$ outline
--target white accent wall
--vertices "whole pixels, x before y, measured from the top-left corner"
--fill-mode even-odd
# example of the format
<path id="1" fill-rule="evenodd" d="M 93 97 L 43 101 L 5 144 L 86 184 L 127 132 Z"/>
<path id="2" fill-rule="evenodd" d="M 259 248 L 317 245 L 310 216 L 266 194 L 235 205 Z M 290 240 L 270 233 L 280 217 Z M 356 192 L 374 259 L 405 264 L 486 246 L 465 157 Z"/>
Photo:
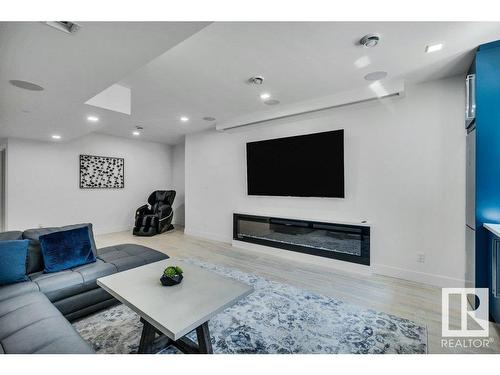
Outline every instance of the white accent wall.
<path id="1" fill-rule="evenodd" d="M 185 155 L 186 233 L 227 242 L 232 240 L 232 213 L 239 211 L 273 213 L 277 216 L 309 217 L 325 220 L 368 220 L 371 224 L 371 257 L 373 271 L 384 274 L 436 285 L 449 286 L 463 286 L 465 263 L 465 135 L 463 117 L 464 98 L 463 77 L 455 77 L 422 84 L 407 86 L 405 98 L 354 105 L 298 118 L 291 118 L 226 132 L 209 131 L 186 136 Z M 246 165 L 245 142 L 326 131 L 345 128 L 345 199 L 248 196 L 246 192 Z M 417 263 L 418 253 L 425 253 L 425 263 Z M 327 162 L 323 165 L 328 174 Z"/>
<path id="2" fill-rule="evenodd" d="M 171 147 L 160 143 L 146 142 L 98 134 L 92 134 L 75 140 L 66 142 L 43 142 L 9 138 L 7 145 L 7 183 L 6 222 L 8 230 L 21 230 L 41 226 L 56 226 L 84 222 L 92 222 L 96 233 L 106 233 L 132 229 L 134 223 L 134 216 L 136 208 L 145 203 L 150 193 L 158 189 L 169 189 L 172 185 L 172 152 Z M 79 157 L 80 153 L 125 158 L 125 189 L 79 189 Z"/>

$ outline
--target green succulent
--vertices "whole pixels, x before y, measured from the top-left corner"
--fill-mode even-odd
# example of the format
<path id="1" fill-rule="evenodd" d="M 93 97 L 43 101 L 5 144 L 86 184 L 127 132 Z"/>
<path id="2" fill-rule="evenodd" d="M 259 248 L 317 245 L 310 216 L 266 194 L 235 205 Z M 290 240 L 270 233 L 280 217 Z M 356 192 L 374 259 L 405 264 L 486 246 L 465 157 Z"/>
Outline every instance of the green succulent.
<path id="1" fill-rule="evenodd" d="M 168 266 L 164 271 L 164 275 L 171 278 L 177 276 L 175 275 L 180 275 L 184 272 L 183 271 L 180 267 L 176 266 Z"/>

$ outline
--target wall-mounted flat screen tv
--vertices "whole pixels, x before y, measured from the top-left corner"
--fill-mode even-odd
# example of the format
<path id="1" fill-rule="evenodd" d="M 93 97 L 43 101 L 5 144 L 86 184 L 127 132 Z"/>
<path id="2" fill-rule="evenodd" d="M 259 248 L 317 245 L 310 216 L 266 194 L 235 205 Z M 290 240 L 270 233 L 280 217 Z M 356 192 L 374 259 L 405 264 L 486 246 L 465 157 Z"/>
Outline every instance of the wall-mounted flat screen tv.
<path id="1" fill-rule="evenodd" d="M 321 197 L 344 198 L 344 129 L 340 130 L 252 142 L 246 143 L 247 171 L 247 190 L 249 195 L 280 196 Z"/>

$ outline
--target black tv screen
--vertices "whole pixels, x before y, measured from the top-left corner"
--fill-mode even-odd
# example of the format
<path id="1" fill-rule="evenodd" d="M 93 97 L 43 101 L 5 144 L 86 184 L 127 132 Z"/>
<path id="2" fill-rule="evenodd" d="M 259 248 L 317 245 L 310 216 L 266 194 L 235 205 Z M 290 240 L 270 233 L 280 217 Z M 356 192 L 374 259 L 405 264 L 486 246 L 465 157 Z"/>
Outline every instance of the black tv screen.
<path id="1" fill-rule="evenodd" d="M 344 198 L 344 151 L 343 130 L 326 132 L 267 140 L 247 143 L 247 186 L 249 195 L 284 196 L 313 197 L 329 197 Z"/>

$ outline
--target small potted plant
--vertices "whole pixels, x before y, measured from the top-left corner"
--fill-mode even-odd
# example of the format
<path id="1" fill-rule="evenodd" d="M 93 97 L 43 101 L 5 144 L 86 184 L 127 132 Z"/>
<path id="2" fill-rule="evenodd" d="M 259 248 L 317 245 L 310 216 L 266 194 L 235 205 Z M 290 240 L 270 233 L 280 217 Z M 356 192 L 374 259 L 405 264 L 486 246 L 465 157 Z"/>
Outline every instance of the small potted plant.
<path id="1" fill-rule="evenodd" d="M 160 279 L 162 285 L 167 286 L 171 286 L 179 284 L 182 281 L 183 277 L 183 271 L 180 267 L 176 266 L 170 266 L 165 269 L 161 278 Z"/>

